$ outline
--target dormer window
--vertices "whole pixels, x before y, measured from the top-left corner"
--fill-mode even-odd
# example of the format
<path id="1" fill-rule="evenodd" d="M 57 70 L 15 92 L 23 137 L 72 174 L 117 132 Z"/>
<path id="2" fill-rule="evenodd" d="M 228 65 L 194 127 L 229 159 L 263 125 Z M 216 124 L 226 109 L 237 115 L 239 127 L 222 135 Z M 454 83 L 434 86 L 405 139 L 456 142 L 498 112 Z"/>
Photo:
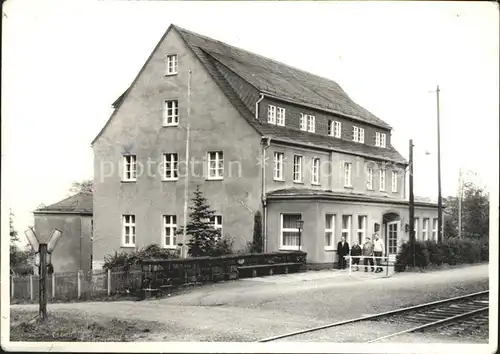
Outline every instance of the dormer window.
<path id="1" fill-rule="evenodd" d="M 272 105 L 269 105 L 268 108 L 268 123 L 272 124 L 276 124 L 276 106 Z"/>
<path id="2" fill-rule="evenodd" d="M 285 126 L 285 109 L 280 107 L 277 107 L 276 124 L 280 126 Z"/>
<path id="3" fill-rule="evenodd" d="M 342 122 L 329 120 L 328 123 L 328 135 L 331 136 L 338 138 L 341 138 L 341 123 Z"/>
<path id="4" fill-rule="evenodd" d="M 271 124 L 276 124 L 280 126 L 285 126 L 285 109 L 280 107 L 277 107 L 273 105 L 269 105 L 268 108 L 268 123 Z"/>
<path id="5" fill-rule="evenodd" d="M 358 126 L 353 126 L 353 141 L 361 143 L 364 143 L 364 128 L 356 127 Z"/>
<path id="6" fill-rule="evenodd" d="M 315 130 L 315 116 L 301 113 L 300 118 L 300 129 L 304 131 L 313 132 L 314 134 Z"/>
<path id="7" fill-rule="evenodd" d="M 177 54 L 166 55 L 166 75 L 173 75 L 177 74 L 178 64 L 178 59 Z"/>
<path id="8" fill-rule="evenodd" d="M 375 135 L 375 146 L 385 148 L 386 146 L 386 135 L 387 134 L 383 133 L 376 132 Z"/>

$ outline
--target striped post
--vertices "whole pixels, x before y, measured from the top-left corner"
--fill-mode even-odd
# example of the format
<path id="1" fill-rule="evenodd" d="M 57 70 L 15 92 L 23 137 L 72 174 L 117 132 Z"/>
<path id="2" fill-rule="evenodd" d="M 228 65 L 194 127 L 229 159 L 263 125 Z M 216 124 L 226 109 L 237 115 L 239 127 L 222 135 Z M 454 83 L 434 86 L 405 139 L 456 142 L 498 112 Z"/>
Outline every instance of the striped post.
<path id="1" fill-rule="evenodd" d="M 52 296 L 53 300 L 55 298 L 56 286 L 56 282 L 55 273 L 53 273 L 52 276 Z"/>
<path id="2" fill-rule="evenodd" d="M 108 268 L 107 273 L 107 293 L 109 297 L 111 293 L 111 269 Z"/>
<path id="3" fill-rule="evenodd" d="M 30 300 L 33 301 L 34 299 L 33 282 L 33 277 L 31 274 L 29 277 L 29 286 Z"/>
<path id="4" fill-rule="evenodd" d="M 81 283 L 80 270 L 78 270 L 77 273 L 77 289 L 78 299 L 80 299 L 81 293 Z"/>

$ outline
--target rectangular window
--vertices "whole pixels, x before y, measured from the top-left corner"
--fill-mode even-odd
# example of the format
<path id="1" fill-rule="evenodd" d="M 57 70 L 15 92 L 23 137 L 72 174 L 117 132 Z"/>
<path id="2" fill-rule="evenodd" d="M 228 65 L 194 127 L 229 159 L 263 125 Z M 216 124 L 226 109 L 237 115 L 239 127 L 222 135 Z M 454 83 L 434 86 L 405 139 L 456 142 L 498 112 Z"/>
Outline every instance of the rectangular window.
<path id="1" fill-rule="evenodd" d="M 424 218 L 423 221 L 422 234 L 422 238 L 425 242 L 426 241 L 428 240 L 429 224 L 429 218 Z"/>
<path id="2" fill-rule="evenodd" d="M 353 141 L 361 143 L 364 143 L 364 128 L 356 127 L 358 126 L 353 126 Z"/>
<path id="3" fill-rule="evenodd" d="M 341 137 L 341 124 L 339 121 L 335 121 L 329 120 L 328 123 L 328 135 L 331 136 L 339 138 Z"/>
<path id="4" fill-rule="evenodd" d="M 302 156 L 298 155 L 294 155 L 294 160 L 293 177 L 293 181 L 296 182 L 301 182 L 303 181 L 302 170 Z"/>
<path id="5" fill-rule="evenodd" d="M 438 222 L 438 219 L 434 218 L 432 224 L 432 240 L 435 241 L 437 240 Z"/>
<path id="6" fill-rule="evenodd" d="M 165 154 L 164 155 L 164 180 L 177 180 L 178 178 L 178 154 L 176 153 L 167 153 Z"/>
<path id="7" fill-rule="evenodd" d="M 358 240 L 357 238 L 358 244 L 362 245 L 364 243 L 366 235 L 367 217 L 368 216 L 362 215 L 358 215 L 358 223 L 357 234 Z"/>
<path id="8" fill-rule="evenodd" d="M 396 223 L 388 223 L 387 225 L 388 231 L 387 229 L 388 243 L 388 254 L 393 255 L 397 254 L 398 241 L 397 238 L 397 229 L 398 227 Z"/>
<path id="9" fill-rule="evenodd" d="M 341 236 L 344 236 L 346 241 L 346 242 L 350 243 L 351 228 L 352 216 L 350 215 L 343 215 L 342 218 L 342 231 Z"/>
<path id="10" fill-rule="evenodd" d="M 165 100 L 164 117 L 164 125 L 167 126 L 177 126 L 179 122 L 179 111 L 178 100 L 167 100 L 166 102 Z"/>
<path id="11" fill-rule="evenodd" d="M 223 227 L 223 220 L 222 215 L 215 215 L 210 218 L 210 221 L 213 226 L 219 233 L 219 238 L 222 237 Z"/>
<path id="12" fill-rule="evenodd" d="M 359 131 L 357 126 L 353 126 L 353 141 L 357 142 L 359 138 Z"/>
<path id="13" fill-rule="evenodd" d="M 300 130 L 305 131 L 307 131 L 307 115 L 305 115 L 302 113 L 300 113 Z"/>
<path id="14" fill-rule="evenodd" d="M 315 132 L 315 116 L 309 115 L 308 114 L 307 123 L 307 130 L 310 132 Z"/>
<path id="15" fill-rule="evenodd" d="M 314 184 L 319 184 L 319 179 L 320 163 L 320 159 L 318 158 L 313 158 L 312 162 L 311 177 L 311 183 Z"/>
<path id="16" fill-rule="evenodd" d="M 380 145 L 382 148 L 386 148 L 386 134 L 382 133 L 381 136 L 381 140 Z"/>
<path id="17" fill-rule="evenodd" d="M 137 177 L 137 169 L 136 156 L 134 155 L 125 155 L 123 158 L 123 181 L 136 181 Z"/>
<path id="18" fill-rule="evenodd" d="M 177 243 L 176 238 L 177 225 L 176 222 L 176 215 L 163 215 L 163 246 L 166 248 L 176 248 Z"/>
<path id="19" fill-rule="evenodd" d="M 122 218 L 122 246 L 130 247 L 131 246 L 135 246 L 136 236 L 136 232 L 135 215 L 123 215 Z"/>
<path id="20" fill-rule="evenodd" d="M 392 171 L 392 192 L 397 192 L 398 190 L 398 172 L 396 171 Z"/>
<path id="21" fill-rule="evenodd" d="M 284 154 L 280 152 L 275 152 L 274 155 L 274 179 L 277 180 L 283 180 L 283 164 Z"/>
<path id="22" fill-rule="evenodd" d="M 276 107 L 273 105 L 269 105 L 268 108 L 268 123 L 272 124 L 276 124 Z"/>
<path id="23" fill-rule="evenodd" d="M 333 250 L 335 247 L 334 243 L 335 233 L 335 215 L 333 214 L 326 214 L 325 217 L 325 246 L 324 248 L 328 250 Z"/>
<path id="24" fill-rule="evenodd" d="M 368 167 L 367 170 L 367 189 L 372 190 L 373 190 L 373 169 L 372 167 Z"/>
<path id="25" fill-rule="evenodd" d="M 344 186 L 346 187 L 350 187 L 352 186 L 351 179 L 351 174 L 352 164 L 348 162 L 345 162 L 344 165 Z"/>
<path id="26" fill-rule="evenodd" d="M 224 169 L 223 151 L 218 151 L 216 152 L 208 152 L 208 179 L 215 179 L 213 180 L 223 179 Z"/>
<path id="27" fill-rule="evenodd" d="M 341 122 L 337 121 L 335 121 L 334 124 L 334 137 L 339 138 L 341 138 Z"/>
<path id="28" fill-rule="evenodd" d="M 419 220 L 418 218 L 414 218 L 414 226 L 415 240 L 419 240 Z"/>
<path id="29" fill-rule="evenodd" d="M 281 214 L 281 247 L 279 248 L 285 249 L 289 249 L 298 250 L 299 242 L 299 230 L 297 227 L 297 221 L 301 219 L 301 214 Z"/>
<path id="30" fill-rule="evenodd" d="M 378 132 L 376 132 L 375 135 L 375 146 L 376 146 L 380 147 L 381 145 L 381 134 Z"/>
<path id="31" fill-rule="evenodd" d="M 173 55 L 167 55 L 166 58 L 166 75 L 172 75 L 177 74 L 178 64 L 178 58 L 176 54 L 171 54 Z"/>
<path id="32" fill-rule="evenodd" d="M 278 107 L 277 110 L 276 121 L 277 125 L 281 126 L 285 126 L 285 109 L 280 107 Z"/>
<path id="33" fill-rule="evenodd" d="M 380 170 L 380 185 L 379 187 L 380 191 L 385 191 L 385 189 L 386 181 L 385 183 L 386 177 L 386 170 L 382 168 Z"/>

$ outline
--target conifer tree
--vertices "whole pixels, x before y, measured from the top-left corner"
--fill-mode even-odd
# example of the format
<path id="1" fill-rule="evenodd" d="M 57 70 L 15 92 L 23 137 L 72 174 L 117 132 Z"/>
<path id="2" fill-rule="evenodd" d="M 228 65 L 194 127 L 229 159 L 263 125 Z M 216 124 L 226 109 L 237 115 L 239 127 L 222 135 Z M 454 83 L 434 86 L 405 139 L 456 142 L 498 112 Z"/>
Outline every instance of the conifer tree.
<path id="1" fill-rule="evenodd" d="M 188 255 L 195 257 L 209 256 L 215 247 L 220 236 L 219 231 L 215 229 L 211 223 L 211 220 L 214 215 L 214 211 L 210 207 L 206 199 L 203 195 L 198 186 L 197 186 L 192 199 L 193 206 L 190 207 L 189 219 L 186 225 L 186 234 L 190 236 L 188 243 Z M 182 233 L 182 227 L 178 233 Z"/>

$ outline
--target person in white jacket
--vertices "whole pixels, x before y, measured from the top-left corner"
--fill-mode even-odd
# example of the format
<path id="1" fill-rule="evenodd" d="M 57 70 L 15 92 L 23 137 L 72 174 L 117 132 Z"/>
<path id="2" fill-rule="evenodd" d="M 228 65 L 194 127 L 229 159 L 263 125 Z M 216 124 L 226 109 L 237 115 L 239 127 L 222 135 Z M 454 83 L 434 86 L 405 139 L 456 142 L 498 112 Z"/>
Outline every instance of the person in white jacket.
<path id="1" fill-rule="evenodd" d="M 374 243 L 373 241 L 374 247 L 374 256 L 376 257 L 380 257 L 383 255 L 384 251 L 384 246 L 383 242 L 379 237 L 378 233 L 375 233 L 374 236 Z M 375 259 L 377 267 L 376 268 L 375 273 L 381 272 L 384 270 L 381 266 L 381 258 L 377 258 Z"/>

